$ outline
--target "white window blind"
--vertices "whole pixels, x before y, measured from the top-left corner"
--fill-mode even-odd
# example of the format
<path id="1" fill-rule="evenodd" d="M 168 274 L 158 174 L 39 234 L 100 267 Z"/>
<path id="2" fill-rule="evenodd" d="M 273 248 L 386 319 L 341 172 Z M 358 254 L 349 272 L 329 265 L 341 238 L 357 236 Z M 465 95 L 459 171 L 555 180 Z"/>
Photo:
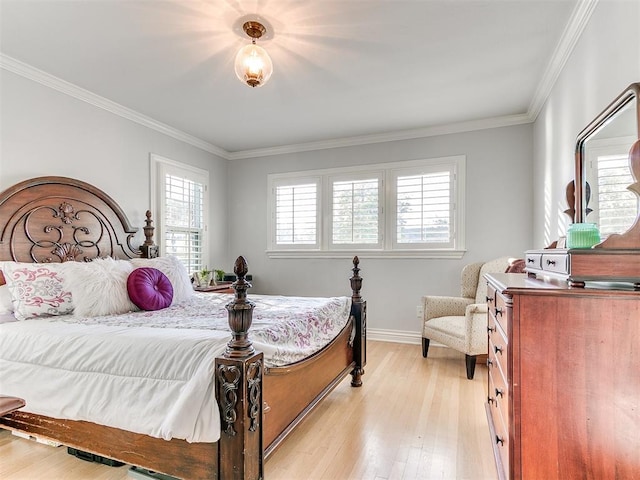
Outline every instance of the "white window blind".
<path id="1" fill-rule="evenodd" d="M 204 215 L 204 185 L 188 179 L 169 174 L 165 174 L 165 214 L 164 218 L 165 236 L 164 240 L 167 254 L 176 256 L 186 265 L 188 273 L 200 270 L 204 266 L 203 257 Z"/>
<path id="2" fill-rule="evenodd" d="M 600 231 L 603 236 L 613 233 L 621 233 L 633 225 L 637 214 L 638 202 L 636 196 L 626 188 L 634 182 L 629 167 L 628 155 L 624 154 L 598 155 L 597 160 L 597 175 L 598 179 L 597 198 L 599 225 Z"/>
<path id="3" fill-rule="evenodd" d="M 152 174 L 155 178 L 153 196 L 156 200 L 155 208 L 159 222 L 157 231 L 161 255 L 173 255 L 181 261 L 190 274 L 208 266 L 207 216 L 208 208 L 208 172 L 204 170 L 151 154 Z"/>
<path id="4" fill-rule="evenodd" d="M 396 206 L 396 241 L 400 244 L 447 244 L 451 242 L 452 230 L 451 172 L 446 171 L 404 176 L 398 176 L 396 188 L 397 201 Z"/>
<path id="5" fill-rule="evenodd" d="M 337 181 L 332 182 L 332 245 L 376 245 L 380 242 L 379 225 L 379 178 L 370 178 L 369 179 Z"/>
<path id="6" fill-rule="evenodd" d="M 318 185 L 314 183 L 291 185 L 279 185 L 275 187 L 275 245 L 302 245 L 306 246 L 317 245 L 318 241 Z"/>

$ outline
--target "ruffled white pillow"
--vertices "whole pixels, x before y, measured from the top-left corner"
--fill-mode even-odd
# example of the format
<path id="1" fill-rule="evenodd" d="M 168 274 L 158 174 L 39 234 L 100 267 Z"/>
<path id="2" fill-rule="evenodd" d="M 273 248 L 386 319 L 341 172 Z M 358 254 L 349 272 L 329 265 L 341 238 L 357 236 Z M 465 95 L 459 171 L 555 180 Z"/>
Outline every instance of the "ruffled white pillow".
<path id="1" fill-rule="evenodd" d="M 104 315 L 119 314 L 139 310 L 130 300 L 127 291 L 127 277 L 134 270 L 130 262 L 108 258 L 99 258 L 87 263 L 77 262 L 69 262 L 65 280 L 65 287 L 69 289 L 73 298 L 74 307 L 74 317 L 95 317 Z"/>
<path id="2" fill-rule="evenodd" d="M 149 267 L 157 269 L 166 275 L 173 287 L 173 296 L 172 305 L 186 300 L 193 296 L 194 292 L 189 275 L 186 269 L 179 259 L 173 256 L 167 256 L 151 259 L 132 259 L 131 262 L 135 267 Z"/>
<path id="3" fill-rule="evenodd" d="M 74 307 L 71 293 L 64 285 L 64 280 L 66 276 L 66 264 L 54 263 L 42 263 L 38 264 L 11 262 L 4 262 L 2 268 L 7 285 L 10 294 L 15 317 L 19 320 L 43 316 L 61 315 L 70 314 Z"/>

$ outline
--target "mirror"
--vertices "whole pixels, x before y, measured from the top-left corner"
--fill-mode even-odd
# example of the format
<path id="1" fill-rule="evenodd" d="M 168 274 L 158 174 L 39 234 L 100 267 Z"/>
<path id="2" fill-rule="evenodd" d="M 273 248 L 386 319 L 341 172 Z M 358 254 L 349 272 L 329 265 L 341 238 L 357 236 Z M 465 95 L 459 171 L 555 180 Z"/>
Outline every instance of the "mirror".
<path id="1" fill-rule="evenodd" d="M 576 147 L 576 163 L 575 222 L 592 222 L 598 225 L 603 239 L 613 234 L 622 234 L 634 225 L 638 217 L 639 197 L 627 188 L 635 182 L 631 171 L 630 152 L 631 148 L 640 137 L 640 106 L 638 100 L 640 89 L 640 83 L 633 83 L 579 134 Z M 590 185 L 590 195 L 587 195 L 587 189 Z"/>

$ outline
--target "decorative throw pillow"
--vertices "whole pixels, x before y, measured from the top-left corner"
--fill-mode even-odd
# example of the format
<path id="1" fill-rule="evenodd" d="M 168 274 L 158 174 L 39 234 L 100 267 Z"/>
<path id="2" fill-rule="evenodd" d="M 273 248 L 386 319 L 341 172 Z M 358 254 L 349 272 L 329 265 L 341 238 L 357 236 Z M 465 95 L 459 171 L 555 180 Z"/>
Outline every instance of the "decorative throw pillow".
<path id="1" fill-rule="evenodd" d="M 43 316 L 62 315 L 71 313 L 74 307 L 71 292 L 64 285 L 64 280 L 66 276 L 66 264 L 54 263 L 46 263 L 36 264 L 12 262 L 4 262 L 2 269 L 10 294 L 15 317 L 19 320 Z"/>
<path id="2" fill-rule="evenodd" d="M 147 267 L 156 268 L 166 275 L 173 287 L 173 299 L 172 304 L 179 303 L 193 296 L 194 292 L 189 276 L 186 269 L 179 259 L 173 256 L 168 256 L 151 259 L 132 259 L 131 262 L 135 267 Z"/>
<path id="3" fill-rule="evenodd" d="M 6 285 L 6 281 L 2 270 L 4 262 L 0 262 L 0 315 L 13 314 L 13 307 L 9 290 L 8 286 Z"/>
<path id="4" fill-rule="evenodd" d="M 167 276 L 157 269 L 148 267 L 136 268 L 128 277 L 127 282 L 127 291 L 132 302 L 142 310 L 158 310 L 166 308 L 171 305 L 173 297 L 173 287 Z"/>
<path id="5" fill-rule="evenodd" d="M 130 300 L 127 291 L 127 279 L 133 268 L 130 262 L 107 257 L 95 259 L 90 262 L 68 262 L 68 270 L 65 279 L 65 285 L 72 293 L 75 308 L 74 317 L 92 317 L 124 313 L 137 310 L 136 306 Z"/>

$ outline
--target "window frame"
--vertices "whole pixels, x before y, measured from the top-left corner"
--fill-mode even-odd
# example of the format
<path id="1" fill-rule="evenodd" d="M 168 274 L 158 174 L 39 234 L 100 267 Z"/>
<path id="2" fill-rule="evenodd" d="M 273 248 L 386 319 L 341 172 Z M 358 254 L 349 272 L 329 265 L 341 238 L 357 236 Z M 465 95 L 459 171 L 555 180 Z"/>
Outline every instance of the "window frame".
<path id="1" fill-rule="evenodd" d="M 209 186 L 209 171 L 151 153 L 150 158 L 150 174 L 151 178 L 150 185 L 150 202 L 156 229 L 155 241 L 159 246 L 159 256 L 166 256 L 165 234 L 166 234 L 164 197 L 165 193 L 165 177 L 167 173 L 196 182 L 204 184 L 203 201 L 203 209 L 202 246 L 202 267 L 209 266 L 210 261 L 208 232 L 210 203 Z M 195 272 L 188 272 L 190 275 Z"/>
<path id="2" fill-rule="evenodd" d="M 269 258 L 345 258 L 357 255 L 363 258 L 462 258 L 465 252 L 465 185 L 466 155 L 452 156 L 364 165 L 308 171 L 268 174 L 268 215 L 269 232 L 266 252 Z M 453 173 L 450 197 L 452 203 L 451 226 L 453 232 L 451 245 L 424 248 L 424 244 L 411 244 L 398 246 L 395 238 L 396 202 L 394 172 L 429 170 L 432 173 L 436 168 L 445 168 Z M 377 173 L 381 174 L 379 204 L 379 244 L 374 247 L 370 245 L 332 245 L 332 182 L 347 179 L 370 178 Z M 275 211 L 274 186 L 280 182 L 295 182 L 316 177 L 320 185 L 319 192 L 317 220 L 319 227 L 317 236 L 318 242 L 312 249 L 305 246 L 276 245 L 274 228 Z"/>

